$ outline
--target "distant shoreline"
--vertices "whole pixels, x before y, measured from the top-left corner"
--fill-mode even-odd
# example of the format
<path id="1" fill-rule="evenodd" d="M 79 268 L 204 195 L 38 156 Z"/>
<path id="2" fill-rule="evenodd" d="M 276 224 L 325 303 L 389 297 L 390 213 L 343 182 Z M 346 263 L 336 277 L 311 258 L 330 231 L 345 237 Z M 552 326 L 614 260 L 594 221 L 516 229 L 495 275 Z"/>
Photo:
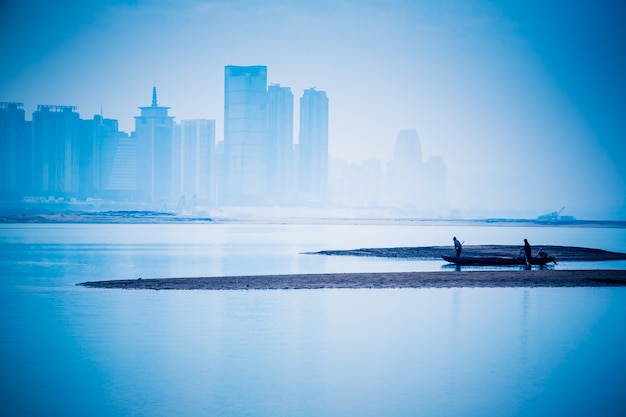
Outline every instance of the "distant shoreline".
<path id="1" fill-rule="evenodd" d="M 381 273 L 347 273 L 240 276 L 186 278 L 165 278 L 84 282 L 76 285 L 92 288 L 111 289 L 157 290 L 288 290 L 311 289 L 372 289 L 395 288 L 504 288 L 527 287 L 626 287 L 626 270 L 506 270 L 496 271 L 487 271 L 405 272 Z"/>
<path id="2" fill-rule="evenodd" d="M 275 215 L 228 214 L 222 213 L 218 215 L 178 215 L 174 213 L 144 210 L 77 211 L 35 211 L 27 210 L 23 212 L 0 212 L 0 224 L 20 223 L 35 224 L 39 223 L 48 224 L 52 223 L 69 224 L 83 223 L 88 224 L 170 224 L 207 223 L 278 224 L 321 224 L 354 225 L 456 225 L 501 226 L 513 225 L 522 226 L 581 227 L 593 227 L 626 228 L 626 221 L 618 220 L 548 220 L 505 218 L 459 219 L 453 218 L 445 219 L 411 218 L 407 217 L 345 216 L 338 212 L 320 212 L 299 214 L 299 212 L 280 211 Z"/>

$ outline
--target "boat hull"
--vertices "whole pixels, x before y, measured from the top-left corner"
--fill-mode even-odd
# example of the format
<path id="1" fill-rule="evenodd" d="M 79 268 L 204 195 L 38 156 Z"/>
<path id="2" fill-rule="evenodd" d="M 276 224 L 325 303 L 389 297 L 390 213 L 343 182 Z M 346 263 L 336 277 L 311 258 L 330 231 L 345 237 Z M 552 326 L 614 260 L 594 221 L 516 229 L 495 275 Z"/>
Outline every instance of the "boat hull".
<path id="1" fill-rule="evenodd" d="M 527 265 L 525 258 L 521 257 L 489 256 L 459 256 L 461 257 L 442 255 L 442 258 L 446 261 L 457 265 L 466 266 L 520 266 Z M 530 260 L 530 265 L 544 266 L 551 262 L 556 263 L 554 257 L 544 257 L 540 258 L 534 257 Z"/>

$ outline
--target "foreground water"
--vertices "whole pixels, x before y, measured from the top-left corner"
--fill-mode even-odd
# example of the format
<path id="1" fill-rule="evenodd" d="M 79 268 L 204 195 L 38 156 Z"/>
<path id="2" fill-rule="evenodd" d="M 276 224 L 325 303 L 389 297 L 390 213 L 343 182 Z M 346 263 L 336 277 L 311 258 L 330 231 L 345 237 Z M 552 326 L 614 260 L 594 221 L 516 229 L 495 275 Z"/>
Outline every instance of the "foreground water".
<path id="1" fill-rule="evenodd" d="M 8 416 L 101 416 L 124 415 L 151 416 L 273 416 L 310 415 L 411 416 L 416 415 L 529 416 L 624 415 L 626 404 L 622 394 L 626 381 L 626 338 L 623 329 L 626 312 L 626 289 L 614 288 L 255 291 L 131 291 L 87 289 L 73 285 L 84 280 L 148 277 L 440 269 L 442 262 L 404 261 L 301 255 L 309 250 L 449 244 L 454 233 L 468 244 L 514 244 L 526 237 L 533 243 L 584 246 L 625 251 L 626 237 L 623 229 L 425 226 L 232 225 L 0 225 L 0 367 L 0 412 Z"/>

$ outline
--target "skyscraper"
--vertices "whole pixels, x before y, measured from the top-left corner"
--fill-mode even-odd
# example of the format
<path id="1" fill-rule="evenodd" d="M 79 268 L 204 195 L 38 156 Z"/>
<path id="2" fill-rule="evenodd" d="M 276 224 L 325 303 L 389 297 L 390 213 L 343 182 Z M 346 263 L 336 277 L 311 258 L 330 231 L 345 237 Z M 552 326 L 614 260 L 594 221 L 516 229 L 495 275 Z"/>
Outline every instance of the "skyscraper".
<path id="1" fill-rule="evenodd" d="M 183 120 L 175 126 L 174 132 L 173 161 L 173 186 L 174 196 L 181 197 L 187 207 L 193 200 L 207 204 L 215 203 L 215 120 L 197 119 L 195 120 Z"/>
<path id="2" fill-rule="evenodd" d="M 137 181 L 137 191 L 139 200 L 147 202 L 166 201 L 172 199 L 171 179 L 172 175 L 172 152 L 173 116 L 168 115 L 168 107 L 158 106 L 156 87 L 153 87 L 152 100 L 151 106 L 139 107 L 141 115 L 135 117 L 135 130 L 134 135 L 137 146 L 137 163 L 136 167 Z"/>
<path id="3" fill-rule="evenodd" d="M 112 158 L 109 166 L 103 166 L 102 168 L 107 176 L 102 178 L 104 182 L 103 195 L 108 196 L 114 199 L 133 200 L 136 193 L 136 165 L 137 161 L 136 150 L 136 141 L 123 132 L 119 132 L 118 138 L 112 137 L 108 139 L 106 147 L 114 147 L 114 151 L 109 154 Z"/>
<path id="4" fill-rule="evenodd" d="M 224 143 L 223 180 L 218 199 L 221 204 L 246 205 L 264 204 L 266 199 L 268 170 L 267 159 L 267 66 L 225 66 L 224 112 Z"/>
<path id="5" fill-rule="evenodd" d="M 29 190 L 31 159 L 30 133 L 27 129 L 27 124 L 25 120 L 25 112 L 23 108 L 23 103 L 0 102 L 0 201 L 6 201 L 17 200 L 24 196 Z"/>
<path id="6" fill-rule="evenodd" d="M 96 156 L 94 158 L 94 165 L 92 169 L 94 177 L 94 186 L 97 191 L 95 195 L 118 200 L 127 200 L 133 198 L 136 187 L 136 161 L 135 142 L 124 132 L 119 131 L 117 120 L 104 118 L 100 115 L 95 115 L 93 121 L 92 134 L 95 139 Z"/>
<path id="7" fill-rule="evenodd" d="M 80 158 L 80 189 L 81 197 L 92 197 L 101 196 L 100 192 L 106 189 L 113 159 L 116 150 L 120 135 L 118 128 L 118 121 L 113 119 L 106 119 L 101 115 L 94 115 L 93 119 L 80 119 L 81 131 Z"/>
<path id="8" fill-rule="evenodd" d="M 72 197 L 78 195 L 80 184 L 80 119 L 75 106 L 39 105 L 33 115 L 33 187 L 35 194 L 42 196 L 65 197 Z"/>
<path id="9" fill-rule="evenodd" d="M 326 92 L 312 88 L 304 91 L 303 95 L 300 100 L 300 126 L 298 147 L 299 151 L 299 189 L 301 197 L 306 202 L 320 204 L 326 203 L 327 199 L 328 179 L 328 100 Z"/>
<path id="10" fill-rule="evenodd" d="M 387 164 L 387 174 L 386 201 L 390 206 L 406 208 L 411 207 L 415 208 L 421 204 L 420 199 L 423 198 L 420 192 L 422 180 L 422 160 L 421 143 L 416 131 L 411 129 L 400 130 L 396 140 L 393 159 Z"/>
<path id="11" fill-rule="evenodd" d="M 293 178 L 293 96 L 290 87 L 282 87 L 276 84 L 268 86 L 268 196 L 277 203 L 282 205 L 291 202 L 295 185 Z"/>

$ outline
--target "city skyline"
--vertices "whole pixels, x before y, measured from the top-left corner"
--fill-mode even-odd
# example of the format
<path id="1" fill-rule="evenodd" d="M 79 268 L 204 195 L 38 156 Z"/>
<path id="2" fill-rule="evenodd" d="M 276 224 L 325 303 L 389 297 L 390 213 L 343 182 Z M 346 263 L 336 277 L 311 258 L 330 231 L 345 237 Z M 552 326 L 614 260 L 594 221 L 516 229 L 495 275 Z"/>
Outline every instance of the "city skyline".
<path id="1" fill-rule="evenodd" d="M 319 204 L 328 205 L 328 100 L 324 91 L 306 90 L 301 99 L 303 116 L 299 130 L 302 146 L 296 156 L 293 129 L 293 95 L 290 88 L 274 84 L 267 86 L 267 66 L 224 66 L 224 141 L 216 147 L 214 119 L 197 119 L 176 121 L 168 106 L 159 105 L 156 84 L 152 89 L 150 105 L 137 107 L 141 114 L 134 116 L 136 126 L 130 134 L 120 131 L 118 121 L 97 115 L 90 119 L 82 119 L 75 106 L 38 105 L 30 121 L 26 119 L 23 103 L 0 102 L 0 147 L 3 151 L 0 169 L 0 202 L 16 206 L 31 202 L 101 201 L 107 204 L 131 203 L 142 205 L 155 204 L 169 211 L 178 202 L 177 213 L 193 212 L 198 205 L 204 211 L 215 206 L 283 206 Z"/>
<path id="2" fill-rule="evenodd" d="M 622 25 L 626 6 L 617 1 L 581 2 L 563 7 L 557 3 L 463 0 L 434 4 L 422 1 L 362 2 L 351 1 L 290 4 L 282 1 L 238 2 L 187 0 L 178 3 L 137 1 L 74 3 L 70 15 L 62 7 L 45 4 L 37 8 L 3 4 L 0 51 L 10 57 L 0 78 L 0 100 L 24 102 L 28 115 L 38 103 L 66 103 L 77 106 L 83 114 L 100 114 L 101 105 L 106 116 L 120 121 L 120 129 L 129 131 L 131 111 L 155 82 L 180 119 L 215 118 L 217 140 L 221 140 L 223 114 L 221 83 L 224 64 L 268 65 L 268 82 L 289 85 L 296 96 L 312 86 L 332 93 L 333 118 L 329 126 L 329 156 L 360 165 L 374 156 L 390 162 L 398 130 L 415 129 L 421 137 L 424 157 L 440 156 L 447 165 L 452 206 L 480 215 L 550 212 L 564 206 L 577 217 L 626 218 L 626 179 L 624 130 L 626 86 L 623 77 L 626 61 L 620 43 L 626 37 Z"/>
<path id="3" fill-rule="evenodd" d="M 0 102 L 0 127 L 5 160 L 0 171 L 0 187 L 2 201 L 9 204 L 91 202 L 101 205 L 155 204 L 163 210 L 172 210 L 178 200 L 176 214 L 194 213 L 197 205 L 201 211 L 226 205 L 293 207 L 342 207 L 400 209 L 404 214 L 444 216 L 450 212 L 445 198 L 446 180 L 445 163 L 438 157 L 439 170 L 429 170 L 433 157 L 423 162 L 418 132 L 404 130 L 397 136 L 395 156 L 385 170 L 381 162 L 370 161 L 359 167 L 328 159 L 329 101 L 325 91 L 306 89 L 300 99 L 299 143 L 295 142 L 293 127 L 294 100 L 291 89 L 277 84 L 266 85 L 266 66 L 239 67 L 226 65 L 224 87 L 225 125 L 229 127 L 227 144 L 215 144 L 215 120 L 199 119 L 175 121 L 175 116 L 169 114 L 170 107 L 159 105 L 156 85 L 152 89 L 150 106 L 138 106 L 140 114 L 135 117 L 135 129 L 129 134 L 118 130 L 118 121 L 97 115 L 90 119 L 82 119 L 75 106 L 38 105 L 32 121 L 26 121 L 22 103 Z M 18 164 L 25 168 L 22 183 L 16 183 Z M 411 151 L 401 144 L 407 134 L 411 140 Z M 404 165 L 407 169 L 393 170 L 396 164 Z M 225 153 L 229 146 L 234 148 L 230 155 Z M 27 146 L 18 153 L 16 146 Z"/>

